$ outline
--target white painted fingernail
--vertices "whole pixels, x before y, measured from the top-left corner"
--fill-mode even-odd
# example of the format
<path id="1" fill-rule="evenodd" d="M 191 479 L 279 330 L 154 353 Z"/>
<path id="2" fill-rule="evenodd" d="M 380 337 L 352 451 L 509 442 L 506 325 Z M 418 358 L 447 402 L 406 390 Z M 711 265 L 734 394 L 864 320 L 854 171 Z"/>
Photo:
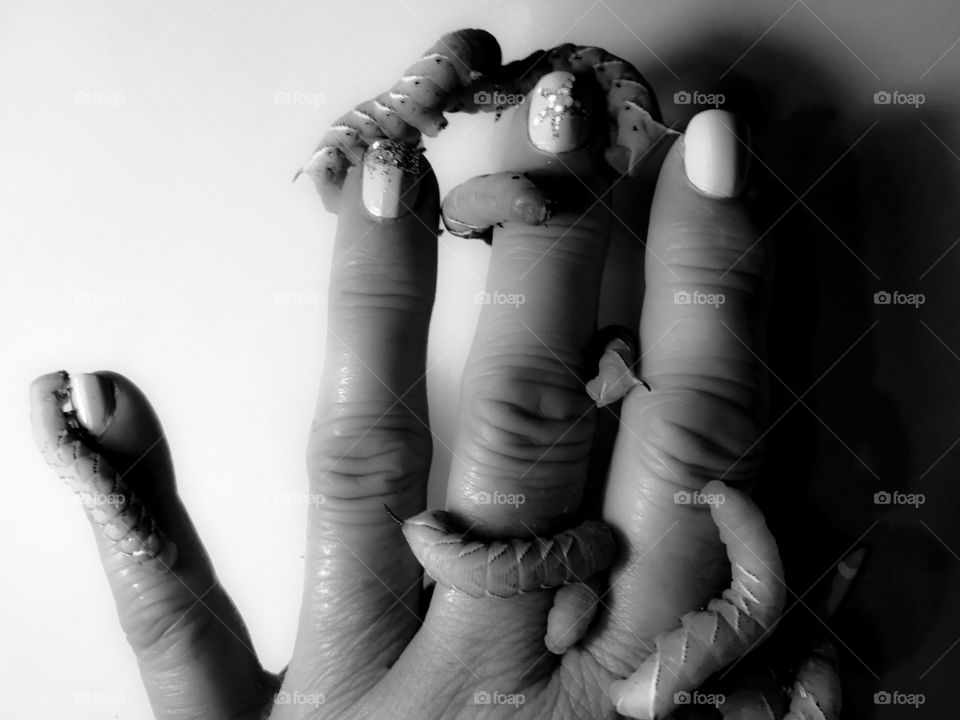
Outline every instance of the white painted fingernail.
<path id="1" fill-rule="evenodd" d="M 70 395 L 77 420 L 94 437 L 101 435 L 109 425 L 116 407 L 116 402 L 113 383 L 109 380 L 93 374 L 71 374 L 70 379 Z"/>
<path id="2" fill-rule="evenodd" d="M 687 178 L 702 194 L 722 199 L 735 198 L 743 189 L 746 182 L 749 157 L 746 146 L 749 142 L 749 130 L 734 114 L 723 110 L 712 109 L 701 112 L 692 118 L 683 137 L 684 165 Z"/>
<path id="3" fill-rule="evenodd" d="M 395 219 L 407 214 L 415 204 L 419 190 L 419 180 L 422 173 L 424 162 L 421 150 L 406 143 L 389 140 L 378 140 L 371 144 L 364 155 L 362 185 L 362 197 L 363 203 L 369 214 L 377 219 Z"/>
<path id="4" fill-rule="evenodd" d="M 544 75 L 534 88 L 529 97 L 528 132 L 532 144 L 540 150 L 557 154 L 574 150 L 587 139 L 589 122 L 588 114 L 574 92 L 576 81 L 574 74 L 564 71 L 556 71 Z"/>

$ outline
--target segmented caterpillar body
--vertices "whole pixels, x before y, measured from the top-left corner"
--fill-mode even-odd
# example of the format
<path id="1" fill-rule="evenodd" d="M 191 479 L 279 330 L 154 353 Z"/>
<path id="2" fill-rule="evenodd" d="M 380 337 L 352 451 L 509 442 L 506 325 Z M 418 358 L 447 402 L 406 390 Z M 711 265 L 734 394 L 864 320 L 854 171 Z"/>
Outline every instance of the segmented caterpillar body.
<path id="1" fill-rule="evenodd" d="M 60 385 L 44 396 L 34 408 L 32 420 L 34 435 L 45 461 L 79 496 L 84 507 L 117 552 L 143 565 L 155 565 L 157 569 L 172 566 L 176 559 L 176 545 L 165 537 L 144 505 L 105 458 L 90 448 L 72 405 L 68 375 L 64 371 L 60 375 Z M 51 428 L 56 434 L 56 444 L 47 441 Z"/>
<path id="2" fill-rule="evenodd" d="M 385 138 L 418 144 L 422 136 L 435 137 L 447 124 L 443 112 L 502 112 L 508 104 L 521 102 L 543 75 L 557 70 L 592 74 L 606 95 L 608 112 L 612 118 L 609 147 L 605 151 L 606 160 L 617 172 L 636 174 L 647 151 L 664 135 L 674 132 L 662 124 L 655 96 L 641 74 L 628 62 L 600 48 L 565 44 L 548 51 L 538 51 L 526 58 L 501 66 L 501 50 L 495 38 L 485 30 L 465 29 L 444 35 L 408 68 L 389 91 L 363 103 L 336 120 L 322 138 L 309 161 L 296 173 L 311 175 L 327 209 L 335 213 L 339 206 L 339 190 L 350 166 L 358 164 L 366 147 L 376 139 Z"/>
<path id="3" fill-rule="evenodd" d="M 296 173 L 295 180 L 302 172 L 312 177 L 328 211 L 338 210 L 339 190 L 350 166 L 358 164 L 366 147 L 376 139 L 385 138 L 418 144 L 422 135 L 435 136 L 448 124 L 443 114 L 450 92 L 501 66 L 500 46 L 491 34 L 483 30 L 466 29 L 444 35 L 404 72 L 400 80 L 388 91 L 359 105 L 336 120 L 324 135 L 307 164 Z"/>
<path id="4" fill-rule="evenodd" d="M 452 587 L 473 597 L 491 596 L 505 599 L 519 593 L 552 588 L 571 582 L 579 582 L 612 565 L 617 556 L 615 540 L 611 531 L 605 524 L 588 520 L 575 528 L 561 532 L 549 538 L 516 538 L 504 541 L 472 540 L 456 529 L 454 519 L 445 511 L 426 511 L 403 522 L 403 533 L 412 551 L 429 575 L 441 585 Z"/>
<path id="5" fill-rule="evenodd" d="M 677 693 L 693 691 L 712 674 L 748 652 L 770 632 L 782 613 L 787 591 L 782 581 L 783 569 L 775 540 L 769 530 L 759 509 L 745 494 L 715 480 L 704 487 L 703 492 L 723 499 L 709 508 L 727 551 L 732 570 L 732 584 L 719 598 L 711 600 L 705 610 L 682 615 L 679 628 L 656 637 L 654 651 L 628 679 L 614 684 L 611 690 L 619 713 L 642 719 L 662 718 L 675 708 Z"/>

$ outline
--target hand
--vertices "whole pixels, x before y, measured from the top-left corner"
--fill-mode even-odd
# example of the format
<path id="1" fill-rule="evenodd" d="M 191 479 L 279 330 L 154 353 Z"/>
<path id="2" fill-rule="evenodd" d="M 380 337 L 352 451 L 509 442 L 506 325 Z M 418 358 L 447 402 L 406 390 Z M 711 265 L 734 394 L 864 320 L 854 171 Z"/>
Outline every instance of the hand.
<path id="1" fill-rule="evenodd" d="M 628 713 L 639 716 L 637 684 L 609 687 L 649 658 L 656 637 L 675 628 L 682 613 L 699 607 L 718 590 L 726 568 L 711 511 L 722 520 L 741 515 L 756 523 L 756 509 L 733 487 L 751 477 L 763 405 L 760 351 L 762 292 L 768 274 L 765 257 L 738 203 L 701 194 L 688 180 L 692 131 L 684 148 L 675 142 L 662 164 L 648 240 L 647 285 L 641 336 L 641 374 L 653 390 L 627 395 L 607 489 L 604 517 L 617 531 L 623 553 L 588 635 L 558 660 L 543 646 L 553 594 L 538 591 L 505 599 L 471 596 L 441 583 L 422 623 L 421 569 L 382 504 L 407 519 L 423 511 L 430 454 L 424 360 L 436 269 L 437 186 L 429 167 L 417 163 L 403 180 L 388 166 L 348 170 L 361 154 L 331 153 L 335 172 L 322 176 L 325 201 L 340 211 L 323 375 L 308 452 L 310 488 L 326 501 L 310 508 L 305 595 L 297 646 L 276 701 L 279 678 L 261 669 L 237 614 L 218 584 L 175 491 L 169 456 L 158 422 L 133 384 L 116 374 L 43 376 L 32 387 L 35 437 L 48 458 L 82 492 L 120 612 L 158 717 L 256 717 L 273 710 L 273 717 L 453 717 L 487 711 L 493 715 L 609 717 L 618 699 Z M 464 381 L 463 408 L 448 501 L 452 521 L 484 538 L 547 535 L 570 523 L 583 496 L 595 413 L 582 391 L 587 371 L 582 353 L 592 334 L 606 243 L 605 201 L 578 213 L 578 192 L 567 167 L 601 197 L 613 179 L 601 172 L 595 143 L 570 151 L 528 151 L 529 166 L 513 155 L 509 169 L 526 170 L 534 188 L 526 197 L 558 196 L 548 226 L 508 223 L 494 235 L 488 291 L 522 290 L 527 302 L 515 309 L 485 306 Z M 499 77 L 499 49 L 481 35 L 445 39 L 475 64 L 449 62 L 460 86 L 475 81 L 475 66 Z M 761 550 L 760 590 L 778 587 L 775 557 L 759 523 L 756 538 L 727 527 L 728 548 L 735 559 Z M 726 474 L 729 502 L 708 507 L 674 502 L 675 492 L 691 492 Z M 673 293 L 709 287 L 723 305 L 674 304 Z M 705 158 L 724 146 L 732 159 L 744 151 L 715 125 Z M 633 171 L 643 153 L 623 145 L 605 158 Z M 524 495 L 513 511 L 480 502 L 486 492 Z M 735 195 L 743 179 L 736 161 L 723 184 L 710 187 L 714 194 Z M 569 639 L 554 619 L 554 650 L 566 649 Z M 419 135 L 394 123 L 400 143 L 411 145 Z M 368 183 L 391 175 L 399 191 Z M 553 617 L 569 608 L 559 595 Z M 434 114 L 420 114 L 425 130 Z M 380 132 L 391 118 L 375 119 Z"/>

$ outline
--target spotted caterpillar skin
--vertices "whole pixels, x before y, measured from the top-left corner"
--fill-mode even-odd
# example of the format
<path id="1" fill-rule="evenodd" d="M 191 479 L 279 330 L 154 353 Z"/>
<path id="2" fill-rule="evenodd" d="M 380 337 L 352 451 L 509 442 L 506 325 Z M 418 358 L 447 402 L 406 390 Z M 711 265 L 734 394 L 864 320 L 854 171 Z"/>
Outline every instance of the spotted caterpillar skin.
<path id="1" fill-rule="evenodd" d="M 564 44 L 547 51 L 540 50 L 523 59 L 510 63 L 450 97 L 448 110 L 472 113 L 480 111 L 502 113 L 511 99 L 515 105 L 532 90 L 543 76 L 553 71 L 564 71 L 579 75 L 587 74 L 593 77 L 605 95 L 608 114 L 613 121 L 610 130 L 610 143 L 605 152 L 605 160 L 620 174 L 638 175 L 644 155 L 663 137 L 674 132 L 662 124 L 660 110 L 651 87 L 633 65 L 601 48 Z M 501 99 L 502 103 L 490 103 L 490 99 Z"/>
<path id="2" fill-rule="evenodd" d="M 295 180 L 302 172 L 313 179 L 327 209 L 336 213 L 339 203 L 339 192 L 349 167 L 359 163 L 367 147 L 376 139 L 385 138 L 417 145 L 423 135 L 434 137 L 448 124 L 443 115 L 450 94 L 488 72 L 500 67 L 501 55 L 499 44 L 491 34 L 483 30 L 466 29 L 444 35 L 404 72 L 400 80 L 387 92 L 360 104 L 336 120 L 324 135 L 307 164 L 296 173 Z"/>
<path id="3" fill-rule="evenodd" d="M 33 418 L 34 435 L 45 462 L 79 495 L 85 509 L 118 554 L 125 556 L 139 564 L 158 570 L 172 567 L 177 557 L 176 546 L 165 537 L 144 505 L 105 458 L 90 448 L 90 441 L 71 408 L 68 373 L 61 372 L 61 385 L 39 403 Z M 44 428 L 55 428 L 56 443 L 48 441 Z"/>
<path id="4" fill-rule="evenodd" d="M 445 511 L 425 511 L 405 521 L 402 527 L 403 533 L 412 551 L 427 573 L 443 586 L 451 587 L 473 597 L 507 598 L 521 593 L 552 588 L 572 582 L 579 582 L 611 566 L 617 557 L 617 548 L 613 534 L 605 524 L 595 521 L 586 521 L 575 528 L 561 532 L 549 538 L 524 538 L 488 541 L 472 540 L 456 530 L 453 518 Z"/>

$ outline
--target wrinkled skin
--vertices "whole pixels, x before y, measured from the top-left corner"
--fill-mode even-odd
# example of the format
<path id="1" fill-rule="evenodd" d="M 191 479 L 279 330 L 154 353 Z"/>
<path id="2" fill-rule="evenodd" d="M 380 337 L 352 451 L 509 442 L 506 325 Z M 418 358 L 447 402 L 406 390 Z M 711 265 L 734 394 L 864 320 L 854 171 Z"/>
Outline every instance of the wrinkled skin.
<path id="1" fill-rule="evenodd" d="M 389 718 L 429 720 L 484 717 L 614 718 L 608 686 L 631 673 L 650 651 L 652 639 L 719 591 L 727 573 L 722 548 L 707 508 L 676 504 L 674 494 L 719 478 L 736 485 L 752 478 L 765 401 L 762 354 L 763 314 L 769 271 L 767 255 L 739 202 L 704 197 L 685 179 L 682 142 L 670 139 L 650 157 L 661 166 L 653 199 L 638 186 L 637 204 L 653 203 L 647 242 L 646 290 L 640 334 L 640 375 L 653 389 L 627 395 L 603 501 L 603 518 L 618 531 L 622 557 L 601 589 L 602 607 L 583 641 L 558 658 L 545 650 L 543 639 L 554 592 L 535 592 L 504 600 L 471 597 L 438 587 L 425 612 L 420 569 L 382 505 L 404 518 L 423 510 L 431 449 L 424 376 L 429 317 L 434 297 L 439 194 L 432 172 L 424 176 L 413 213 L 392 224 L 371 221 L 360 203 L 360 172 L 350 171 L 342 190 L 320 394 L 308 444 L 309 490 L 326 498 L 309 510 L 305 586 L 296 650 L 283 679 L 261 668 L 240 618 L 216 578 L 176 492 L 167 444 L 145 398 L 128 379 L 109 374 L 119 396 L 107 433 L 84 440 L 122 473 L 180 551 L 173 568 L 146 567 L 117 552 L 94 524 L 96 542 L 157 718 Z M 583 335 L 592 331 L 605 249 L 586 247 L 604 236 L 609 221 L 602 203 L 585 216 L 560 209 L 548 225 L 494 236 L 491 288 L 522 263 L 541 266 L 522 280 L 524 322 L 549 333 L 523 336 L 497 308 L 486 308 L 466 373 L 448 507 L 496 536 L 541 520 L 549 508 L 580 503 L 596 418 L 582 389 Z M 533 499 L 516 509 L 470 505 L 470 487 L 488 482 L 495 468 L 504 493 L 521 486 Z M 524 146 L 525 123 L 508 124 L 504 169 L 536 172 L 536 163 L 552 160 Z M 676 306 L 674 291 L 703 286 L 728 298 L 721 308 Z M 588 157 L 576 172 L 599 193 L 613 180 Z M 31 390 L 34 406 L 47 402 L 60 376 L 39 377 Z M 563 233 L 586 244 L 552 248 Z M 497 328 L 506 321 L 508 345 Z M 569 318 L 555 308 L 574 308 Z"/>

